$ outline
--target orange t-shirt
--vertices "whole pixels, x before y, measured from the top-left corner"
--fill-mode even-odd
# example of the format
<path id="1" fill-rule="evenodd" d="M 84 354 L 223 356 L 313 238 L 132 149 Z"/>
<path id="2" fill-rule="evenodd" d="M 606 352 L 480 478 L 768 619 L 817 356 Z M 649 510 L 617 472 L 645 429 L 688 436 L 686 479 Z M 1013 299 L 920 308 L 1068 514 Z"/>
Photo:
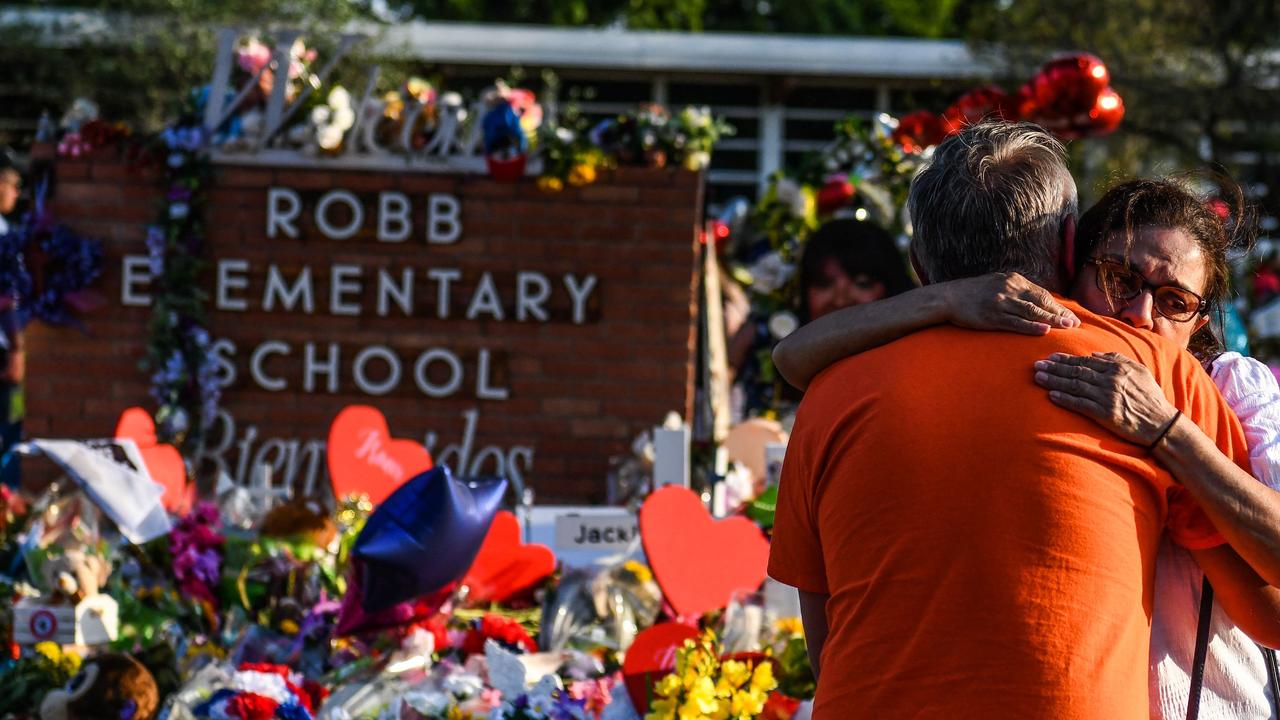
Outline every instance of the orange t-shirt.
<path id="1" fill-rule="evenodd" d="M 1170 399 L 1242 467 L 1249 468 L 1245 439 L 1238 422 L 1195 359 L 1169 342 L 1066 303 L 1082 320 L 1082 327 L 1038 337 L 940 327 L 921 332 L 836 364 L 818 376 L 804 396 L 783 465 L 769 573 L 777 580 L 811 592 L 828 594 L 828 626 L 814 718 L 999 717 L 1112 720 L 1148 718 L 1147 663 L 1154 566 L 1159 537 L 1166 527 L 1177 542 L 1195 549 L 1224 542 L 1188 495 L 1137 446 L 1121 441 L 1084 416 L 1056 407 L 1033 381 L 1033 362 L 1052 353 L 1121 352 L 1149 367 Z"/>

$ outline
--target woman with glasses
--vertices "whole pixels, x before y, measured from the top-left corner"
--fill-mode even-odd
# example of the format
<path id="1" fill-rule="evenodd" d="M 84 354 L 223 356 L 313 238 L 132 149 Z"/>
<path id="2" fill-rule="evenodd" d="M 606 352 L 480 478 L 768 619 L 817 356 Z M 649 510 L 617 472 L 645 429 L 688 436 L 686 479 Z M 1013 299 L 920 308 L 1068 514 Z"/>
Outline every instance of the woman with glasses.
<path id="1" fill-rule="evenodd" d="M 1215 502 L 1231 508 L 1232 527 L 1218 527 L 1240 556 L 1271 584 L 1280 586 L 1280 388 L 1267 366 L 1237 353 L 1224 353 L 1208 322 L 1229 300 L 1228 250 L 1246 223 L 1238 216 L 1232 224 L 1216 210 L 1175 181 L 1133 180 L 1114 185 L 1080 220 L 1076 238 L 1073 298 L 1087 309 L 1164 337 L 1195 352 L 1243 424 L 1250 449 L 1253 479 L 1223 456 L 1193 423 L 1178 414 L 1145 367 L 1116 354 L 1085 357 L 1052 356 L 1035 364 L 1034 380 L 1050 391 L 1051 401 L 1092 418 L 1123 439 L 1157 449 L 1151 454 L 1185 486 L 1201 488 Z M 1209 627 L 1199 707 L 1201 718 L 1273 718 L 1264 653 L 1223 611 L 1202 588 L 1204 575 L 1189 552 L 1165 540 L 1158 552 L 1152 626 L 1150 699 L 1152 718 L 1186 718 L 1199 626 Z M 904 294 L 895 308 L 874 305 L 836 313 L 787 337 L 774 352 L 775 365 L 787 380 L 801 389 L 825 366 L 932 324 L 949 323 L 969 328 L 1039 334 L 1075 325 L 1075 318 L 1046 291 L 1017 275 L 1000 274 L 921 287 Z M 1238 619 L 1254 627 L 1280 624 L 1274 612 L 1258 612 L 1268 617 Z M 1247 591 L 1274 597 L 1273 589 L 1253 588 Z"/>

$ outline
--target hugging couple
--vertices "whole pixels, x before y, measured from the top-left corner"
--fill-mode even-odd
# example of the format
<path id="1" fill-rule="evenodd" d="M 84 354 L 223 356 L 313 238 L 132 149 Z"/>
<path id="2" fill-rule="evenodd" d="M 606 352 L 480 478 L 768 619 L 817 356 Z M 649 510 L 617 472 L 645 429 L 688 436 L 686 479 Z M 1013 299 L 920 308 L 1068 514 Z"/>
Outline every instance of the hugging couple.
<path id="1" fill-rule="evenodd" d="M 1265 365 L 1221 350 L 1207 321 L 1229 301 L 1228 253 L 1234 226 L 1176 181 L 1135 180 L 1116 185 L 1078 219 L 1076 189 L 1059 142 L 1034 124 L 988 123 L 971 127 L 943 142 L 911 186 L 912 260 L 925 287 L 822 317 L 787 338 L 774 354 L 781 373 L 805 391 L 783 466 L 769 574 L 800 591 L 802 615 L 818 682 L 814 718 L 1185 718 L 1275 718 L 1266 647 L 1280 643 L 1280 486 L 1280 388 Z"/>

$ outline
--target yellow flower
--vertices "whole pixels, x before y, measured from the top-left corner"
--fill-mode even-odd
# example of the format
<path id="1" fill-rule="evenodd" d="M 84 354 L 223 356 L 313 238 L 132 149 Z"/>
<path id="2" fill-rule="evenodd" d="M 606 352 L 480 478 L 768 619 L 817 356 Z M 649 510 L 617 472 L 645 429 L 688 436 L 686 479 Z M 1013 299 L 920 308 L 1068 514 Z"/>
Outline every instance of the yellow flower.
<path id="1" fill-rule="evenodd" d="M 802 622 L 799 617 L 779 618 L 775 623 L 775 629 L 778 633 L 787 635 L 800 636 L 804 636 L 804 630 Z"/>
<path id="2" fill-rule="evenodd" d="M 739 691 L 732 696 L 729 711 L 732 717 L 755 717 L 763 713 L 766 696 L 762 693 L 747 691 Z"/>
<path id="3" fill-rule="evenodd" d="M 36 644 L 33 649 L 39 654 L 52 662 L 57 663 L 61 659 L 62 653 L 61 647 L 56 643 L 49 641 L 45 641 Z"/>
<path id="4" fill-rule="evenodd" d="M 711 715 L 721 708 L 716 696 L 715 685 L 709 677 L 699 677 L 690 689 L 685 701 L 681 706 L 679 712 L 679 720 L 691 720 L 698 719 Z"/>
<path id="5" fill-rule="evenodd" d="M 743 662 L 735 660 L 726 660 L 721 666 L 721 677 L 723 681 L 729 685 L 731 689 L 736 689 L 741 687 L 749 681 L 752 677 L 751 667 L 747 664 Z"/>
<path id="6" fill-rule="evenodd" d="M 594 182 L 597 175 L 596 170 L 591 164 L 580 163 L 574 165 L 571 169 L 568 178 L 569 185 L 580 186 Z"/>
<path id="7" fill-rule="evenodd" d="M 297 623 L 290 619 L 285 619 L 280 622 L 280 628 L 283 633 L 290 635 L 296 635 L 300 629 Z"/>
<path id="8" fill-rule="evenodd" d="M 656 699 L 650 704 L 650 708 L 648 712 L 645 716 L 645 720 L 674 720 L 675 716 L 676 700 L 668 698 Z"/>
<path id="9" fill-rule="evenodd" d="M 684 685 L 683 679 L 675 674 L 670 674 L 663 677 L 655 686 L 655 692 L 660 696 L 666 698 L 677 698 Z"/>
<path id="10" fill-rule="evenodd" d="M 62 670 L 69 675 L 75 675 L 79 670 L 82 660 L 79 654 L 71 649 L 62 654 L 62 658 L 58 663 Z"/>
<path id="11" fill-rule="evenodd" d="M 384 97 L 384 117 L 393 120 L 400 120 L 404 106 L 404 102 L 399 93 L 395 92 L 388 92 Z"/>
<path id="12" fill-rule="evenodd" d="M 550 176 L 544 176 L 537 179 L 537 185 L 539 189 L 548 192 L 557 192 L 563 189 L 564 185 L 563 181 L 558 178 Z"/>
<path id="13" fill-rule="evenodd" d="M 625 570 L 629 572 L 641 583 L 649 583 L 652 579 L 652 574 L 649 568 L 641 562 L 634 560 L 628 560 L 623 566 Z"/>
<path id="14" fill-rule="evenodd" d="M 766 693 L 777 687 L 777 682 L 774 676 L 772 663 L 768 662 L 763 662 L 755 667 L 754 671 L 751 678 L 751 690 Z"/>

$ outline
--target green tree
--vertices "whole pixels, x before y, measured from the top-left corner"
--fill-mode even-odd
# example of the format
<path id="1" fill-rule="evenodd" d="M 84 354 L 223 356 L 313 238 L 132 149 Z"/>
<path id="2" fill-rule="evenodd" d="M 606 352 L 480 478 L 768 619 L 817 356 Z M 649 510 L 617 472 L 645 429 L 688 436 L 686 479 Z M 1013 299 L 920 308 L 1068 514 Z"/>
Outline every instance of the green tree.
<path id="1" fill-rule="evenodd" d="M 104 118 L 126 121 L 142 129 L 155 129 L 171 118 L 188 91 L 208 81 L 211 73 L 217 27 L 232 25 L 245 28 L 295 27 L 310 30 L 321 40 L 333 37 L 333 30 L 354 19 L 370 17 L 364 6 L 344 0 L 170 0 L 83 0 L 79 2 L 31 2 L 10 4 L 8 8 L 34 11 L 29 20 L 0 28 L 0 66 L 5 70 L 0 85 L 0 105 L 7 124 L 0 126 L 0 143 L 22 146 L 29 142 L 41 112 L 48 112 L 56 118 L 75 97 L 87 97 L 100 104 Z M 94 22 L 105 19 L 109 32 L 83 33 L 74 14 L 52 21 L 42 12 L 73 9 L 87 12 Z"/>
<path id="2" fill-rule="evenodd" d="M 1280 115 L 1280 93 L 1274 92 L 1280 69 L 1276 42 L 1280 35 L 1280 3 L 1275 0 L 1227 0 L 1210 4 L 1192 0 L 1115 0 L 1105 3 L 1082 0 L 1025 0 L 983 7 L 969 23 L 969 36 L 976 48 L 996 60 L 1011 78 L 1026 78 L 1052 53 L 1067 50 L 1089 51 L 1102 57 L 1111 71 L 1112 83 L 1125 101 L 1126 118 L 1114 137 L 1075 151 L 1092 171 L 1089 181 L 1097 181 L 1114 172 L 1145 172 L 1176 169 L 1216 162 L 1279 190 L 1277 169 L 1269 157 L 1280 140 L 1272 125 Z"/>

